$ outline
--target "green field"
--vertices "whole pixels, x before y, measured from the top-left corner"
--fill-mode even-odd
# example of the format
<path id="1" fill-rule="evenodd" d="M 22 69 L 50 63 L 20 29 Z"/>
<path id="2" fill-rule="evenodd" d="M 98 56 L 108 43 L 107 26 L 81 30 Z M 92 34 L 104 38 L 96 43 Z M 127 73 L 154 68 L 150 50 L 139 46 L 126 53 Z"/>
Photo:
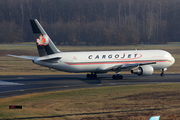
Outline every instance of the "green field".
<path id="1" fill-rule="evenodd" d="M 176 120 L 180 119 L 179 112 L 180 114 L 180 84 L 155 84 L 151 85 L 131 85 L 121 86 L 107 87 L 95 88 L 72 90 L 67 90 L 63 91 L 51 92 L 36 94 L 25 95 L 14 97 L 0 99 L 0 119 L 33 119 L 60 120 L 102 120 L 106 119 L 110 120 L 114 119 L 121 120 L 148 120 L 152 116 L 160 115 L 162 120 Z M 17 110 L 13 110 L 8 108 L 9 105 L 22 105 L 24 109 Z"/>
<path id="2" fill-rule="evenodd" d="M 27 75 L 34 74 L 38 75 L 47 74 L 67 74 L 67 73 L 51 69 L 50 71 L 48 68 L 36 65 L 31 62 L 31 61 L 23 59 L 10 57 L 6 56 L 6 54 L 22 55 L 37 56 L 38 56 L 38 54 L 36 46 L 31 43 L 32 44 L 26 45 L 22 44 L 18 45 L 7 45 L 1 44 L 0 47 L 0 74 L 3 75 Z M 174 56 L 176 61 L 174 65 L 169 68 L 167 72 L 172 73 L 179 73 L 180 69 L 180 46 L 169 46 L 165 45 L 160 46 L 146 45 L 137 45 L 135 46 L 58 46 L 59 49 L 64 52 L 69 51 L 96 51 L 103 50 L 101 51 L 110 50 L 132 50 L 136 49 L 141 50 L 156 49 L 160 49 L 165 50 L 169 52 Z M 160 73 L 159 69 L 157 72 Z"/>

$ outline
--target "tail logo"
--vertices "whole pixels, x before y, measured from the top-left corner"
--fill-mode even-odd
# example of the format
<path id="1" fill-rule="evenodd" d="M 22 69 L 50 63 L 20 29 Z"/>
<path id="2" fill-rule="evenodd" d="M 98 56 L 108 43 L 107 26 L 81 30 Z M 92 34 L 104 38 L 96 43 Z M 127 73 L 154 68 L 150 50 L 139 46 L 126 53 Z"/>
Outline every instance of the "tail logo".
<path id="1" fill-rule="evenodd" d="M 36 43 L 37 42 L 39 46 L 45 46 L 49 44 L 49 39 L 48 35 L 44 34 L 46 35 L 40 35 L 38 39 L 37 37 Z"/>

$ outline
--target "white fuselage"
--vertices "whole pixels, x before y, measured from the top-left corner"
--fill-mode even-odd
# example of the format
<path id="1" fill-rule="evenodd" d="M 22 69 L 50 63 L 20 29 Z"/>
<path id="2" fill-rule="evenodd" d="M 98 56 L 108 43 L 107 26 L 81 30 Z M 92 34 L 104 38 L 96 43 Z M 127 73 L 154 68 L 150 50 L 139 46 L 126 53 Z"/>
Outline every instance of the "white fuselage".
<path id="1" fill-rule="evenodd" d="M 108 72 L 107 68 L 110 68 L 117 65 L 132 64 L 141 63 L 156 62 L 156 64 L 151 64 L 151 66 L 155 69 L 161 69 L 169 67 L 175 62 L 175 60 L 171 55 L 170 53 L 162 50 L 130 50 L 128 51 L 100 51 L 80 52 L 63 52 L 55 54 L 42 57 L 39 57 L 34 60 L 34 63 L 40 65 L 56 69 L 61 71 L 72 72 L 90 72 L 103 73 Z M 57 57 L 61 58 L 59 61 L 54 63 L 42 61 L 42 59 L 49 58 L 55 58 L 53 57 Z"/>

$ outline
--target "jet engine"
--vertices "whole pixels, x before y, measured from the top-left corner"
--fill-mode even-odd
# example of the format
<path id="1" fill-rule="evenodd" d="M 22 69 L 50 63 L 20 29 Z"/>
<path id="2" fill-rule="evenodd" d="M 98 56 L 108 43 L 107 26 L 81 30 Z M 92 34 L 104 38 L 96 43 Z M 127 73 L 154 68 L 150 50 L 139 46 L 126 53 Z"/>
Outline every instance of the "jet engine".
<path id="1" fill-rule="evenodd" d="M 145 76 L 152 75 L 154 71 L 153 67 L 150 65 L 144 65 L 140 67 L 139 67 L 136 69 L 131 70 L 131 73 L 136 74 L 140 76 L 143 75 L 141 76 Z"/>

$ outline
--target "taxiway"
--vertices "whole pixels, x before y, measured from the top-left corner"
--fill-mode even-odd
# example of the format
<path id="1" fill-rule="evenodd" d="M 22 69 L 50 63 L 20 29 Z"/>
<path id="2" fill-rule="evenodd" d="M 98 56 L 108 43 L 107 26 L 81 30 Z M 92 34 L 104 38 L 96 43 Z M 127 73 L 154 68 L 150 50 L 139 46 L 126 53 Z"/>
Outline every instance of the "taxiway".
<path id="1" fill-rule="evenodd" d="M 112 74 L 106 74 L 98 75 L 98 79 L 87 79 L 84 74 L 80 75 L 32 75 L 12 76 L 0 76 L 0 98 L 22 95 L 27 94 L 45 92 L 56 91 L 72 89 L 88 88 L 95 87 L 112 86 L 125 85 L 146 84 L 168 83 L 179 83 L 180 81 L 180 74 L 166 74 L 166 76 L 162 78 L 159 74 L 155 74 L 151 76 L 138 76 L 130 74 L 125 74 L 123 80 L 112 80 L 111 78 Z"/>

